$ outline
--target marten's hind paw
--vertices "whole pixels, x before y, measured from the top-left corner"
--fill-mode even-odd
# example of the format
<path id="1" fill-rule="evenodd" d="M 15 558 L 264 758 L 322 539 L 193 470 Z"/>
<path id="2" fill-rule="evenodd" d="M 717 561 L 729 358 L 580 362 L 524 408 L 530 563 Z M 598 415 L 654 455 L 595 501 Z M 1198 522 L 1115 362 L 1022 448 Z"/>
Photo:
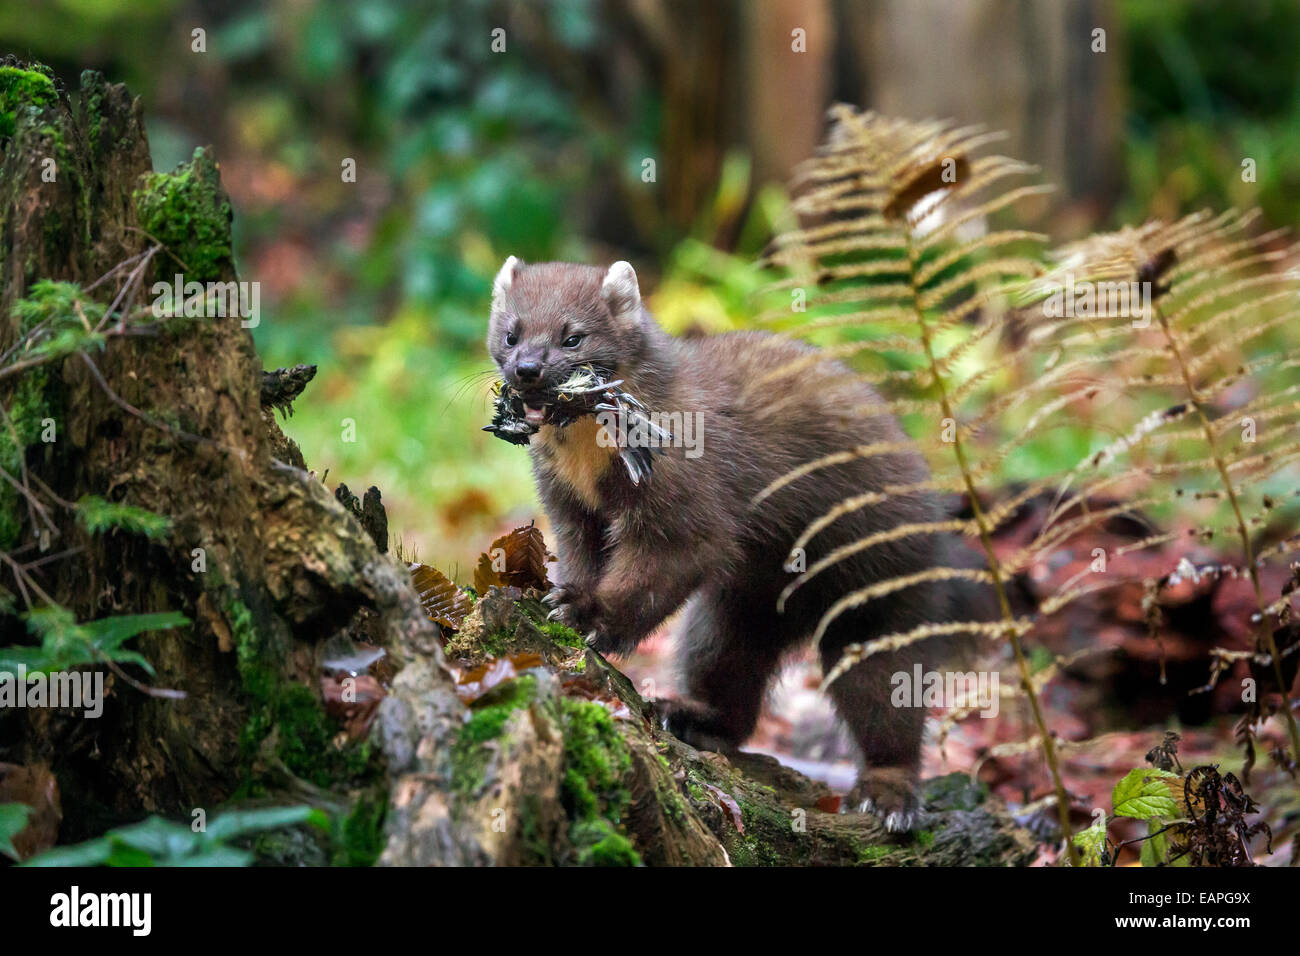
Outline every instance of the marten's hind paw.
<path id="1" fill-rule="evenodd" d="M 898 767 L 876 767 L 863 770 L 857 783 L 844 800 L 845 810 L 871 813 L 882 821 L 889 832 L 903 833 L 911 831 L 921 822 L 922 814 L 915 773 L 909 769 Z"/>

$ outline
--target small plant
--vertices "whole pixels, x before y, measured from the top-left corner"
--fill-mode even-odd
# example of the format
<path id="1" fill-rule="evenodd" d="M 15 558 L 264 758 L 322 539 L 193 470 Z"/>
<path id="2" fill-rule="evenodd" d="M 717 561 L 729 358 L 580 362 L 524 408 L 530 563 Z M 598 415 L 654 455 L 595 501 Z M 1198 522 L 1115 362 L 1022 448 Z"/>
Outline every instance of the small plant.
<path id="1" fill-rule="evenodd" d="M 112 830 L 102 836 L 80 844 L 48 850 L 22 865 L 31 866 L 246 866 L 255 859 L 252 852 L 229 845 L 231 841 L 263 832 L 306 823 L 325 831 L 329 830 L 329 819 L 323 811 L 305 806 L 296 806 L 247 811 L 233 811 L 216 816 L 202 831 L 155 816 L 133 825 Z M 0 828 L 5 823 L 0 806 Z"/>
<path id="2" fill-rule="evenodd" d="M 126 641 L 143 633 L 188 625 L 188 619 L 176 612 L 113 616 L 79 624 L 69 609 L 53 606 L 33 610 L 26 615 L 28 630 L 42 641 L 39 646 L 16 646 L 0 647 L 0 673 L 13 672 L 21 665 L 30 674 L 74 669 L 85 665 L 106 662 L 137 664 L 152 676 L 153 669 L 147 660 L 137 652 L 122 647 Z"/>
<path id="3" fill-rule="evenodd" d="M 1106 816 L 1100 812 L 1093 826 L 1074 835 L 1074 844 L 1085 866 L 1114 865 L 1123 847 L 1140 842 L 1140 862 L 1145 867 L 1170 866 L 1254 866 L 1249 844 L 1254 837 L 1263 833 L 1271 852 L 1271 830 L 1265 822 L 1248 823 L 1245 818 L 1260 809 L 1233 773 L 1221 774 L 1216 765 L 1201 765 L 1184 774 L 1177 758 L 1178 735 L 1171 732 L 1146 757 L 1153 767 L 1132 769 L 1112 790 L 1113 816 L 1147 821 L 1148 834 L 1135 840 L 1114 843 L 1108 839 Z"/>
<path id="4" fill-rule="evenodd" d="M 22 803 L 2 803 L 0 807 L 0 853 L 15 861 L 20 859 L 18 852 L 13 842 L 14 838 L 25 828 L 27 819 L 31 812 L 31 808 Z"/>
<path id="5" fill-rule="evenodd" d="M 142 508 L 122 503 L 110 502 L 96 495 L 85 495 L 76 502 L 77 519 L 88 532 L 94 534 L 119 529 L 154 539 L 162 538 L 170 531 L 171 519 Z"/>

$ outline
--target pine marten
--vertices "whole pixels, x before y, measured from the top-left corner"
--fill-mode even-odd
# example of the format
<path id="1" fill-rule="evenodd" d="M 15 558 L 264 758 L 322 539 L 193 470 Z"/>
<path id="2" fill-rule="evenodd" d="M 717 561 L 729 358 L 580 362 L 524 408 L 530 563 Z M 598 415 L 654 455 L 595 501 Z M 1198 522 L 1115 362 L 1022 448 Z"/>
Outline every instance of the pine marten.
<path id="1" fill-rule="evenodd" d="M 753 506 L 758 492 L 797 466 L 859 445 L 906 440 L 896 419 L 879 411 L 880 396 L 840 363 L 817 357 L 814 348 L 776 335 L 746 331 L 685 340 L 666 334 L 643 306 L 636 273 L 626 261 L 603 268 L 567 263 L 526 264 L 510 256 L 494 280 L 488 347 L 506 384 L 523 400 L 527 421 L 537 429 L 529 445 L 541 499 L 554 529 L 560 584 L 548 597 L 553 617 L 575 628 L 601 653 L 629 653 L 673 612 L 685 605 L 676 652 L 687 699 L 657 702 L 667 730 L 703 750 L 735 749 L 753 732 L 766 689 L 785 652 L 809 638 L 824 613 L 838 598 L 867 585 L 950 562 L 951 541 L 935 534 L 915 534 L 869 548 L 823 572 L 795 591 L 778 614 L 778 597 L 795 576 L 790 546 L 807 525 L 844 498 L 892 486 L 917 486 L 930 474 L 922 457 L 911 451 L 857 459 L 810 473 Z M 867 658 L 833 683 L 829 692 L 861 751 L 862 769 L 849 804 L 878 814 L 893 831 L 914 826 L 924 709 L 891 704 L 891 675 L 941 664 L 945 648 L 929 640 Z M 648 478 L 634 481 L 597 416 L 556 416 L 556 388 L 581 366 L 607 370 L 649 410 L 700 423 L 693 448 L 670 448 L 656 456 Z M 928 583 L 902 588 L 837 617 L 819 644 L 824 669 L 833 666 L 845 645 L 974 613 L 948 584 Z M 937 521 L 942 510 L 936 494 L 915 491 L 844 514 L 810 540 L 804 567 L 837 547 L 902 523 Z M 763 380 L 773 370 L 803 358 L 806 365 L 789 378 Z"/>

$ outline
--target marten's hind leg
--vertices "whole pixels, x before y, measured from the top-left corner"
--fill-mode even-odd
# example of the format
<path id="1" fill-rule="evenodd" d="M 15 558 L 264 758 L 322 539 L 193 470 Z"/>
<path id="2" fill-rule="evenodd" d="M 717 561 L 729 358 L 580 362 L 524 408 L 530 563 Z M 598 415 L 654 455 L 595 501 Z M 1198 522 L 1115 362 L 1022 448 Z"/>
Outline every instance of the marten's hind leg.
<path id="1" fill-rule="evenodd" d="M 677 660 L 685 697 L 657 703 L 666 730 L 699 749 L 721 751 L 737 748 L 754 730 L 768 684 L 779 663 L 784 646 L 773 638 L 772 614 L 760 615 L 759 606 L 766 608 L 772 601 L 748 602 L 736 596 L 723 595 L 713 588 L 705 588 L 692 599 L 684 614 L 678 637 Z"/>
<path id="2" fill-rule="evenodd" d="M 861 752 L 862 765 L 858 781 L 846 800 L 849 809 L 870 812 L 880 817 L 891 831 L 908 831 L 918 823 L 920 808 L 918 785 L 925 715 L 925 709 L 912 701 L 913 706 L 896 706 L 893 702 L 893 676 L 901 671 L 911 681 L 913 666 L 922 657 L 914 647 L 871 656 L 850 668 L 831 684 L 828 691 Z M 844 645 L 906 630 L 921 623 L 901 608 L 893 613 L 873 602 L 867 610 L 850 614 L 836 621 L 822 639 L 820 650 L 824 673 L 829 673 L 839 659 Z"/>

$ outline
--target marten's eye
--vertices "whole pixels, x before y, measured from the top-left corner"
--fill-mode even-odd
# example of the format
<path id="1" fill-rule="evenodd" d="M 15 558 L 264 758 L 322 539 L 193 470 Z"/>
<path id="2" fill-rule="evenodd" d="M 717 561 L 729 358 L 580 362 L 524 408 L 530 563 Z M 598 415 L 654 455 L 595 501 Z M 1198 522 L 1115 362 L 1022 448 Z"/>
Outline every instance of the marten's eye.
<path id="1" fill-rule="evenodd" d="M 518 340 L 514 332 L 507 332 L 505 339 L 505 343 L 507 347 L 512 347 L 516 345 Z"/>
<path id="2" fill-rule="evenodd" d="M 563 341 L 562 347 L 567 348 L 574 348 L 578 346 L 585 337 L 585 334 L 578 333 L 570 336 Z"/>

